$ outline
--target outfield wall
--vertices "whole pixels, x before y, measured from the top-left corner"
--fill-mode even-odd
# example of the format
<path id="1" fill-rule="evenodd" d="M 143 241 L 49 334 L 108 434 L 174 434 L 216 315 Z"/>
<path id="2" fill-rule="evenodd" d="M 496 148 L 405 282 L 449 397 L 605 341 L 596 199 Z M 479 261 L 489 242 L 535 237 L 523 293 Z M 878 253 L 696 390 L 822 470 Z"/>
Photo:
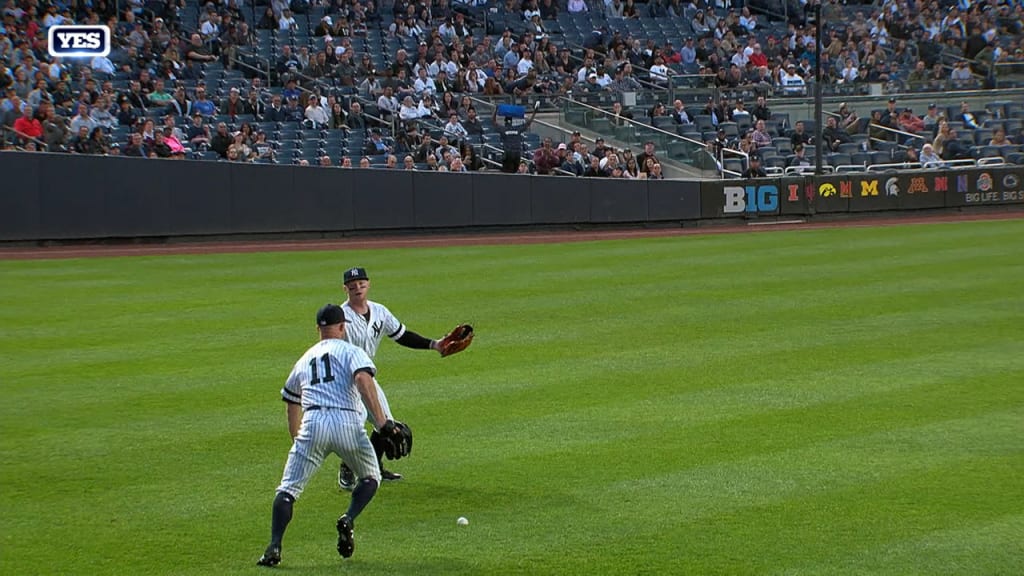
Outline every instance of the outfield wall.
<path id="1" fill-rule="evenodd" d="M 641 181 L 483 173 L 456 174 L 161 160 L 8 152 L 0 154 L 3 191 L 0 195 L 0 241 L 24 241 L 310 232 L 331 233 L 586 224 L 669 223 L 716 219 L 966 207 L 1005 204 L 1024 204 L 1024 170 L 1021 166 L 950 171 L 883 173 L 739 181 Z"/>

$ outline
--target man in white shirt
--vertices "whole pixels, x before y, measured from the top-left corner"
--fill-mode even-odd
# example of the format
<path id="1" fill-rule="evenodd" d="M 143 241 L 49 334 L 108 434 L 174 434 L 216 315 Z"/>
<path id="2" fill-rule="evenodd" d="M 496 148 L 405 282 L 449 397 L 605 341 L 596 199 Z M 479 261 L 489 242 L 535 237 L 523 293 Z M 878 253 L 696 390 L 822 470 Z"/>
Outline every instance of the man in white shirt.
<path id="1" fill-rule="evenodd" d="M 383 93 L 377 100 L 378 109 L 392 115 L 398 113 L 401 106 L 397 98 L 393 94 L 393 88 L 390 86 L 384 86 Z"/>
<path id="2" fill-rule="evenodd" d="M 524 50 L 517 64 L 517 71 L 519 75 L 526 75 L 530 70 L 534 68 L 534 64 L 532 60 L 532 56 L 529 50 Z"/>
<path id="3" fill-rule="evenodd" d="M 414 83 L 414 89 L 417 95 L 421 97 L 436 94 L 436 87 L 433 79 L 428 76 L 426 68 L 420 68 L 418 77 Z"/>
<path id="4" fill-rule="evenodd" d="M 305 118 L 311 123 L 313 128 L 321 128 L 326 127 L 329 121 L 329 117 L 319 98 L 315 97 L 311 97 L 308 102 L 308 106 L 305 110 Z"/>
<path id="5" fill-rule="evenodd" d="M 449 120 L 443 129 L 446 136 L 453 141 L 458 141 L 468 136 L 468 132 L 461 123 L 457 114 L 453 112 L 449 116 Z"/>
<path id="6" fill-rule="evenodd" d="M 802 76 L 797 73 L 796 67 L 792 62 L 787 65 L 786 71 L 781 74 L 780 78 L 780 82 L 786 94 L 795 95 L 803 95 L 806 90 L 806 84 Z"/>

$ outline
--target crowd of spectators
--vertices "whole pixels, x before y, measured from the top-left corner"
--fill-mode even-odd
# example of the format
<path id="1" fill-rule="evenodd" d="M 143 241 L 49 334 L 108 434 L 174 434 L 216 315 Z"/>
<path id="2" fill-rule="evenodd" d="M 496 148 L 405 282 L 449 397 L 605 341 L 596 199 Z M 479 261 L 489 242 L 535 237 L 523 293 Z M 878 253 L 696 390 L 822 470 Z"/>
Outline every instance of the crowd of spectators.
<path id="1" fill-rule="evenodd" d="M 511 172 L 621 177 L 665 177 L 651 141 L 640 155 L 573 136 L 562 142 L 510 138 L 485 99 L 610 96 L 612 118 L 641 119 L 652 124 L 699 125 L 700 138 L 721 162 L 725 148 L 763 156 L 796 129 L 772 121 L 770 99 L 805 95 L 815 64 L 815 27 L 807 22 L 805 6 L 793 5 L 789 22 L 774 21 L 741 3 L 670 0 L 524 0 L 484 1 L 262 0 L 152 0 L 148 2 L 6 0 L 0 32 L 0 110 L 7 146 L 73 153 L 376 167 L 461 171 L 498 168 Z M 909 90 L 981 86 L 998 75 L 999 63 L 1021 61 L 1021 3 L 888 0 L 877 7 L 828 0 L 821 9 L 827 33 L 821 67 L 831 87 L 879 82 Z M 907 146 L 890 128 L 917 133 L 943 133 L 938 122 L 891 108 L 868 120 L 838 109 L 829 121 L 824 145 L 837 152 L 843 144 L 891 142 Z M 115 40 L 110 56 L 87 59 L 58 59 L 47 54 L 46 30 L 55 24 L 109 25 Z M 618 102 L 619 94 L 641 91 L 659 99 L 671 88 L 686 85 L 713 88 L 718 96 L 698 105 L 682 97 L 671 104 L 632 110 Z M 1019 124 L 1001 127 L 1009 144 L 1019 144 Z M 949 135 L 940 141 L 932 138 L 932 153 L 949 155 Z"/>

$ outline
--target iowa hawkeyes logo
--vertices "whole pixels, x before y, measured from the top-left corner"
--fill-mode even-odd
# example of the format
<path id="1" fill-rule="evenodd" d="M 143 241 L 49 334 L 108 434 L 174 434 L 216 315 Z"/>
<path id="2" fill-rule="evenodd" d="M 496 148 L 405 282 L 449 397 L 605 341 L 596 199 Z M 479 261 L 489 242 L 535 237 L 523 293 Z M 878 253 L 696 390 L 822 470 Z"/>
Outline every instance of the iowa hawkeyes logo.
<path id="1" fill-rule="evenodd" d="M 827 182 L 820 185 L 819 190 L 819 195 L 823 197 L 831 197 L 836 195 L 837 191 L 835 187 L 831 183 L 827 183 Z"/>

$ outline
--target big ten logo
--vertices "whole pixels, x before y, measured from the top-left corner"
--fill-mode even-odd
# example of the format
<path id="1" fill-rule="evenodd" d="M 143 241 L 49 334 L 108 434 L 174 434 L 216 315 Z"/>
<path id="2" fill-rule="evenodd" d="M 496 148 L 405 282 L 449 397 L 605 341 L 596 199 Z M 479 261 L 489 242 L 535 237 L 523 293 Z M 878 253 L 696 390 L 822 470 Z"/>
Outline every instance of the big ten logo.
<path id="1" fill-rule="evenodd" d="M 48 33 L 48 52 L 51 57 L 69 57 L 73 58 L 82 57 L 88 58 L 99 57 L 105 57 L 110 54 L 111 44 L 111 36 L 109 28 L 104 25 L 56 25 L 50 27 Z"/>
<path id="2" fill-rule="evenodd" d="M 778 210 L 779 206 L 779 191 L 775 185 L 744 186 L 728 186 L 724 187 L 725 203 L 723 210 L 725 214 L 771 212 Z"/>
<path id="3" fill-rule="evenodd" d="M 819 195 L 826 198 L 834 197 L 837 195 L 841 198 L 852 198 L 852 181 L 840 181 L 838 184 L 838 189 L 836 184 L 825 182 L 819 185 L 818 192 Z"/>

